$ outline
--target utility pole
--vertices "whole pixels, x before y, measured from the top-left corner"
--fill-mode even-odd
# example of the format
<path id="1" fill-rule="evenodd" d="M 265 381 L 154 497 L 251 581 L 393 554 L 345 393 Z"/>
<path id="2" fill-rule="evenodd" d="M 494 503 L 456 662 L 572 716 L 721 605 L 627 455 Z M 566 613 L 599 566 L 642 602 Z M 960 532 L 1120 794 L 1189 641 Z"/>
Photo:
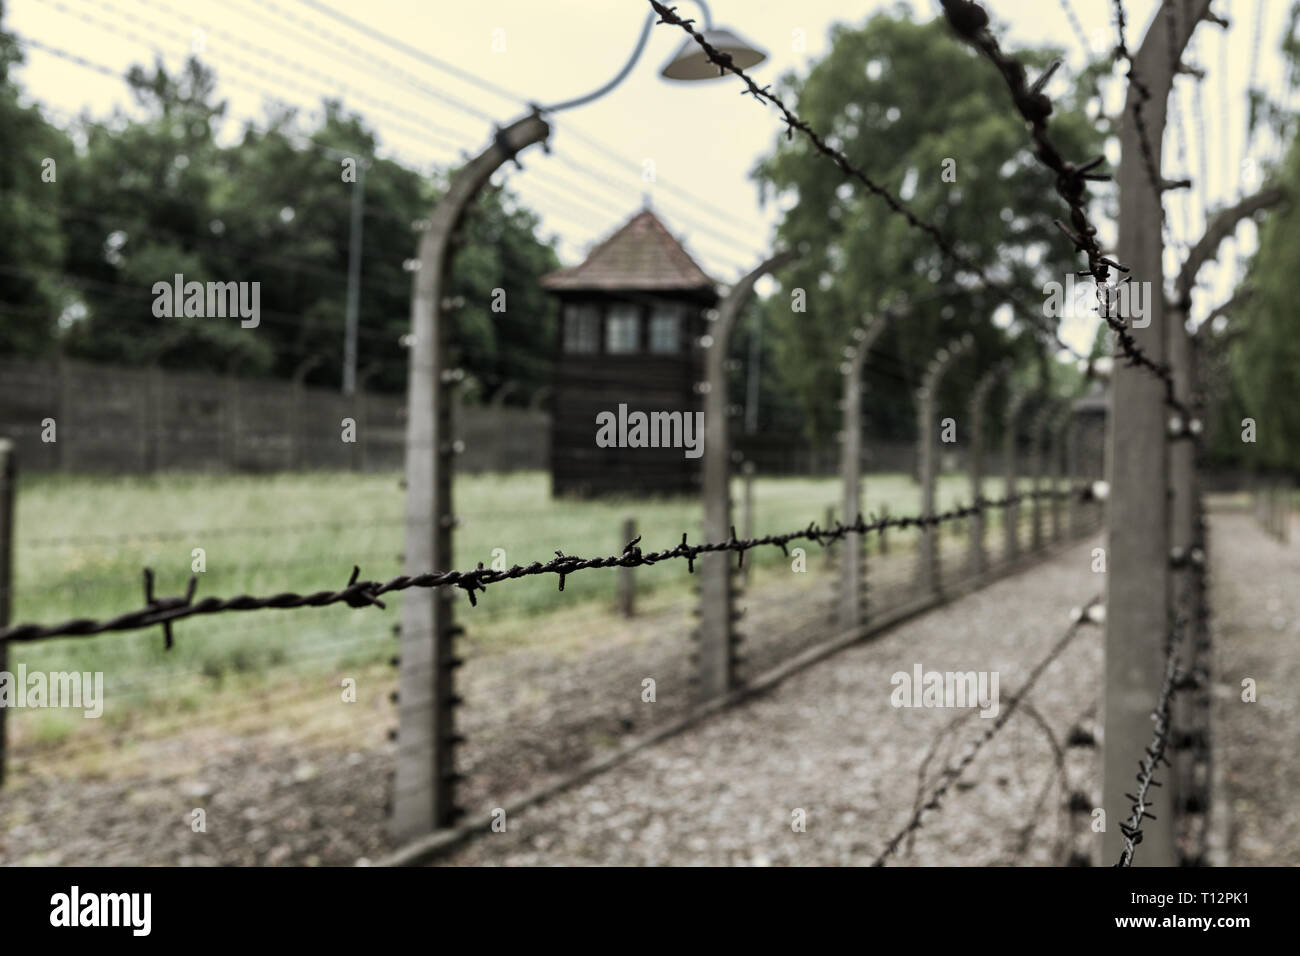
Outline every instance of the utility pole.
<path id="1" fill-rule="evenodd" d="M 365 178 L 370 163 L 366 160 L 357 160 L 358 175 L 352 191 L 349 248 L 349 260 L 345 328 L 344 359 L 342 382 L 343 395 L 351 397 L 355 392 L 358 356 L 359 299 L 361 263 Z"/>

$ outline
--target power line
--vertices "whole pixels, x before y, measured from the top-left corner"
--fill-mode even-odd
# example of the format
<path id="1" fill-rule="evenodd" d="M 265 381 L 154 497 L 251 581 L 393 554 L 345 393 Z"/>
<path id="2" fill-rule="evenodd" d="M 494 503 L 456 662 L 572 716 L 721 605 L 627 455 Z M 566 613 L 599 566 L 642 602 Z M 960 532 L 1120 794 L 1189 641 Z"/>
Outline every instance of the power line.
<path id="1" fill-rule="evenodd" d="M 272 10 L 301 28 L 363 59 L 375 75 L 383 79 L 400 78 L 405 82 L 412 82 L 410 76 L 386 61 L 380 63 L 372 55 L 329 30 L 263 0 L 253 0 L 262 6 Z M 389 35 L 360 23 L 362 32 L 390 48 L 401 51 L 476 86 L 521 106 L 530 106 L 526 99 L 459 68 L 444 63 Z M 609 144 L 594 137 L 574 125 L 565 125 L 565 132 L 587 145 L 596 157 L 612 162 L 616 161 L 625 169 L 634 171 L 639 177 L 641 168 L 638 162 L 620 153 Z M 717 223 L 730 223 L 734 214 L 715 205 L 707 199 L 680 187 L 674 187 L 675 192 L 687 200 L 692 211 L 708 211 Z M 306 4 L 335 19 L 351 25 L 356 21 L 330 8 L 313 2 Z M 495 119 L 482 111 L 474 111 L 478 117 L 490 123 Z M 673 214 L 684 221 L 693 221 L 689 214 L 680 211 Z M 422 90 L 428 91 L 429 87 L 417 80 L 412 81 Z"/>

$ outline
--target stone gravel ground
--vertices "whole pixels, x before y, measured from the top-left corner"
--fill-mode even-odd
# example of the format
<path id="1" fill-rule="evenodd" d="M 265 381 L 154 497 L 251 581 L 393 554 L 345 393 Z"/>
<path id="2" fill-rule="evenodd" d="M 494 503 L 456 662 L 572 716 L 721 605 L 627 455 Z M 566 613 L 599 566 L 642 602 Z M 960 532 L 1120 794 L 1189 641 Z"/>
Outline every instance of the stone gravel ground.
<path id="1" fill-rule="evenodd" d="M 912 814 L 918 780 L 929 747 L 959 713 L 951 709 L 895 708 L 890 705 L 891 675 L 919 664 L 926 670 L 999 672 L 1002 706 L 1067 628 L 1069 610 L 1101 592 L 1102 579 L 1090 571 L 1092 539 L 1045 563 L 896 628 L 874 641 L 849 649 L 793 677 L 758 699 L 723 713 L 584 784 L 509 819 L 505 833 L 486 833 L 439 863 L 457 865 L 868 864 Z M 893 861 L 910 864 L 1051 864 L 1063 861 L 1077 835 L 1087 831 L 1087 819 L 1062 812 L 1069 789 L 1097 792 L 1095 750 L 1067 750 L 1063 788 L 1048 733 L 1027 713 L 1020 713 L 984 747 L 942 806 Z M 1101 630 L 1086 626 L 1044 673 L 1028 700 L 1059 743 L 1095 707 L 1101 674 Z M 930 781 L 993 721 L 972 717 L 943 739 L 927 774 Z M 805 832 L 794 832 L 799 810 L 806 820 Z"/>
<path id="2" fill-rule="evenodd" d="M 1217 796 L 1224 819 L 1226 863 L 1233 865 L 1300 866 L 1300 624 L 1300 523 L 1292 521 L 1289 545 L 1266 535 L 1248 514 L 1214 515 L 1210 529 L 1212 586 L 1214 703 L 1212 714 L 1212 755 L 1220 771 L 1222 791 Z M 1257 682 L 1257 702 L 1242 702 L 1242 682 L 1247 677 Z"/>

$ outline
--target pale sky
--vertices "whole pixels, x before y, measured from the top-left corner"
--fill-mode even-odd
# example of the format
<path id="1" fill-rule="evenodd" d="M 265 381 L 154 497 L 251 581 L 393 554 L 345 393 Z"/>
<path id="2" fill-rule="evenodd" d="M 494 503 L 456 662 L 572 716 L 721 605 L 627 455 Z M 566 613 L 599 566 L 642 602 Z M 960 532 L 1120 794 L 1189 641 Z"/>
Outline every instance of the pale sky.
<path id="1" fill-rule="evenodd" d="M 314 113 L 322 96 L 338 96 L 380 134 L 381 152 L 425 169 L 483 149 L 495 121 L 504 124 L 525 113 L 528 100 L 550 104 L 589 92 L 613 77 L 633 49 L 649 4 L 641 0 L 366 0 L 7 0 L 5 28 L 31 43 L 17 80 L 58 122 L 83 111 L 102 119 L 115 107 L 134 110 L 124 83 L 68 59 L 70 55 L 118 73 L 159 56 L 174 70 L 197 44 L 218 74 L 218 94 L 229 100 L 228 138 L 243 119 L 262 120 L 268 100 L 277 99 Z M 737 78 L 675 84 L 658 73 L 687 35 L 675 26 L 654 26 L 646 52 L 626 80 L 602 100 L 554 116 L 550 156 L 535 147 L 521 155 L 524 171 L 508 167 L 499 174 L 542 219 L 542 235 L 557 237 L 560 256 L 569 265 L 641 207 L 646 199 L 713 276 L 731 283 L 769 253 L 779 209 L 761 207 L 749 171 L 783 130 L 776 111 L 741 96 Z M 1279 46 L 1291 0 L 1216 0 L 1215 11 L 1233 22 L 1227 33 L 1212 24 L 1199 25 L 1187 61 L 1207 69 L 1198 113 L 1193 78 L 1180 78 L 1166 135 L 1164 173 L 1198 180 L 1195 190 L 1166 199 L 1176 242 L 1192 242 L 1204 228 L 1204 210 L 1237 198 L 1251 180 L 1251 163 L 1275 157 L 1280 146 L 1259 134 L 1244 155 L 1248 76 L 1279 98 L 1285 84 Z M 749 71 L 761 85 L 791 69 L 803 71 L 826 51 L 833 22 L 856 24 L 892 3 L 876 0 L 710 0 L 715 26 L 727 26 L 770 55 Z M 1101 51 L 1114 45 L 1112 0 L 989 0 L 1005 45 L 1057 43 L 1067 51 L 1066 70 L 1080 67 L 1085 53 L 1064 9 L 1073 9 L 1084 30 L 1082 41 Z M 1235 267 L 1205 268 L 1193 315 L 1204 315 L 1231 293 Z M 1156 0 L 1128 0 L 1128 43 L 1135 49 L 1157 6 Z M 1089 348 L 1096 319 L 1089 316 L 1063 325 L 1063 337 L 1081 351 Z M 1254 227 L 1245 224 L 1220 258 L 1225 264 L 1253 249 Z M 917 20 L 939 15 L 938 0 L 910 0 Z M 370 35 L 327 15 L 322 6 L 364 23 Z M 1109 111 L 1118 112 L 1121 83 L 1109 90 Z M 435 64 L 394 46 L 387 38 L 435 59 Z M 696 16 L 695 3 L 678 0 L 682 15 Z M 1104 242 L 1114 241 L 1113 225 L 1102 222 Z M 1176 268 L 1177 250 L 1171 250 L 1167 273 Z M 654 183 L 642 175 L 653 164 Z"/>

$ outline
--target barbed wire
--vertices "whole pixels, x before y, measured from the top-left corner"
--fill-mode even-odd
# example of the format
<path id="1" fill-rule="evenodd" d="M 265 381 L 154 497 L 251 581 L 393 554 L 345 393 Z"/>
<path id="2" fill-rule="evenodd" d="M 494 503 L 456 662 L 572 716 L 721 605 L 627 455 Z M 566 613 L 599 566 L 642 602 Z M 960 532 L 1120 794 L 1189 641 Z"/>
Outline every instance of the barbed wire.
<path id="1" fill-rule="evenodd" d="M 1167 642 L 1165 672 L 1162 684 L 1152 715 L 1155 725 L 1151 744 L 1145 748 L 1143 758 L 1139 760 L 1138 787 L 1135 794 L 1125 794 L 1132 802 L 1132 813 L 1128 820 L 1119 824 L 1123 837 L 1123 847 L 1117 867 L 1131 867 L 1135 848 L 1142 840 L 1142 820 L 1157 818 L 1146 809 L 1153 804 L 1148 795 L 1151 787 L 1160 787 L 1160 783 L 1154 780 L 1154 775 L 1160 765 L 1171 765 L 1165 753 L 1169 741 L 1172 725 L 1170 709 L 1178 680 L 1178 662 L 1176 648 L 1185 625 L 1185 619 L 1181 614 L 1176 617 L 1170 637 Z"/>
<path id="2" fill-rule="evenodd" d="M 1059 59 L 1052 62 L 1032 84 L 1028 83 L 1025 68 L 1016 58 L 1003 53 L 997 40 L 988 30 L 989 16 L 983 6 L 970 0 L 941 0 L 946 16 L 956 32 L 994 64 L 1007 82 L 1017 109 L 1028 124 L 1036 158 L 1056 175 L 1056 190 L 1070 208 L 1070 227 L 1057 219 L 1056 226 L 1088 260 L 1088 272 L 1095 280 L 1100 316 L 1115 333 L 1117 343 L 1131 366 L 1141 368 L 1159 378 L 1164 386 L 1166 404 L 1187 415 L 1187 410 L 1175 395 L 1172 371 L 1167 364 L 1150 358 L 1138 345 L 1127 325 L 1113 313 L 1118 287 L 1109 285 L 1110 269 L 1128 274 L 1128 268 L 1104 254 L 1096 238 L 1098 229 L 1089 220 L 1086 205 L 1087 182 L 1092 181 L 1110 181 L 1111 175 L 1093 172 L 1106 160 L 1101 155 L 1079 166 L 1063 158 L 1047 135 L 1047 122 L 1052 110 L 1052 101 L 1041 91 L 1061 64 Z"/>
<path id="3" fill-rule="evenodd" d="M 1031 670 L 1025 681 L 992 723 L 956 764 L 945 768 L 941 775 L 943 779 L 930 793 L 925 802 L 916 807 L 908 821 L 895 833 L 872 863 L 874 867 L 882 866 L 909 835 L 920 828 L 927 811 L 939 808 L 939 801 L 956 782 L 987 742 L 1005 726 L 1044 671 L 1067 647 L 1086 623 L 1097 623 L 1098 616 L 1093 610 L 1101 607 L 1101 595 L 1096 595 L 1073 613 L 1070 625 L 1049 651 Z"/>
<path id="4" fill-rule="evenodd" d="M 1158 165 L 1154 158 L 1154 152 L 1145 119 L 1144 106 L 1151 98 L 1150 88 L 1137 72 L 1135 59 L 1126 42 L 1126 15 L 1122 0 L 1114 0 L 1117 43 L 1115 50 L 1115 63 L 1126 62 L 1128 66 L 1126 78 L 1139 95 L 1133 104 L 1132 111 L 1143 166 L 1160 210 L 1162 230 L 1168 231 L 1166 212 L 1163 203 L 1163 193 L 1165 188 Z"/>
<path id="5" fill-rule="evenodd" d="M 352 60 L 352 67 L 388 84 L 413 90 L 490 123 L 495 121 L 492 116 L 467 104 L 463 98 L 445 90 L 437 89 L 397 65 L 391 56 L 381 56 L 359 46 L 342 33 L 337 33 L 308 17 L 300 17 L 281 7 L 262 0 L 250 0 L 259 7 L 288 22 L 301 34 L 266 13 L 254 10 L 238 10 L 251 16 L 276 33 L 317 48 L 324 42 L 341 50 Z M 413 48 L 398 38 L 364 25 L 360 31 L 376 42 L 437 70 L 522 107 L 532 108 L 526 96 L 500 87 L 476 75 L 430 56 L 426 51 Z M 698 226 L 703 222 L 721 225 L 730 222 L 727 211 L 700 195 L 675 184 L 675 192 L 680 195 L 681 208 L 672 210 L 673 217 Z M 586 133 L 576 126 L 565 125 L 565 133 L 582 144 L 598 159 L 615 165 L 639 182 L 642 174 L 641 161 L 622 154 L 612 145 Z M 323 5 L 316 5 L 319 13 L 352 29 L 360 21 Z M 160 6 L 162 0 L 141 0 L 148 5 Z M 555 159 L 566 162 L 562 153 L 556 152 Z M 530 166 L 530 176 L 536 176 L 538 169 Z M 626 185 L 619 188 L 621 193 L 627 193 Z"/>
<path id="6" fill-rule="evenodd" d="M 1025 701 L 1020 706 L 1020 710 L 1042 731 L 1052 755 L 1055 772 L 1048 774 L 1035 804 L 1018 834 L 1016 846 L 1010 855 L 1013 863 L 1019 861 L 1028 850 L 1043 819 L 1042 811 L 1054 784 L 1059 785 L 1061 798 L 1058 804 L 1058 818 L 1063 818 L 1068 812 L 1068 800 L 1071 791 L 1065 749 L 1045 717 L 1036 707 Z M 1060 827 L 1051 859 L 1058 862 L 1062 857 L 1066 828 Z"/>
<path id="7" fill-rule="evenodd" d="M 787 545 L 802 539 L 826 547 L 851 533 L 870 534 L 892 528 L 931 527 L 1033 498 L 1066 498 L 1077 495 L 1084 502 L 1094 497 L 1091 485 L 1064 489 L 1039 489 L 1011 495 L 996 500 L 980 499 L 972 505 L 959 505 L 931 515 L 887 516 L 819 527 L 815 521 L 800 530 L 754 538 L 736 538 L 734 525 L 727 541 L 690 545 L 684 532 L 681 543 L 670 549 L 646 552 L 639 547 L 641 535 L 629 542 L 621 554 L 586 559 L 556 551 L 556 559 L 498 570 L 478 565 L 475 569 L 427 572 L 419 575 L 399 575 L 386 582 L 359 580 L 360 570 L 355 565 L 345 588 L 304 594 L 289 592 L 260 597 L 245 594 L 225 599 L 214 597 L 193 601 L 198 577 L 191 577 L 184 596 L 156 598 L 153 593 L 153 572 L 144 569 L 146 607 L 105 620 L 77 619 L 53 625 L 22 624 L 0 630 L 0 641 L 21 642 L 60 637 L 89 636 L 163 625 L 166 648 L 172 646 L 171 622 L 195 616 L 226 612 L 327 606 L 342 603 L 354 608 L 386 606 L 379 600 L 384 594 L 418 588 L 453 586 L 463 589 L 476 607 L 476 594 L 492 583 L 545 574 L 557 574 L 559 590 L 563 591 L 567 575 L 593 568 L 650 566 L 671 559 L 686 559 L 690 573 L 701 553 L 734 552 L 743 568 L 743 553 L 761 546 L 777 546 L 788 555 Z"/>

